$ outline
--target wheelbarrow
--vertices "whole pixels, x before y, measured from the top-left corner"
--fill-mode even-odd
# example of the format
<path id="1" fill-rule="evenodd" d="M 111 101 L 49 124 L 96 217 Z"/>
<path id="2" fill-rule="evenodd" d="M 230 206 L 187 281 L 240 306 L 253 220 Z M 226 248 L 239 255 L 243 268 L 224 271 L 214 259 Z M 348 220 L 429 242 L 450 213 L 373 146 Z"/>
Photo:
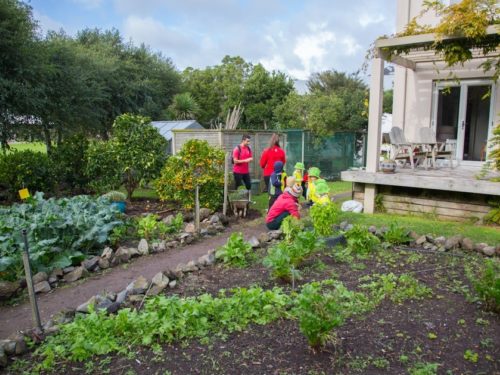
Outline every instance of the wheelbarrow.
<path id="1" fill-rule="evenodd" d="M 249 207 L 250 203 L 255 203 L 251 201 L 251 190 L 239 189 L 241 190 L 233 190 L 229 191 L 228 197 L 230 209 L 232 210 L 235 216 L 246 217 Z"/>

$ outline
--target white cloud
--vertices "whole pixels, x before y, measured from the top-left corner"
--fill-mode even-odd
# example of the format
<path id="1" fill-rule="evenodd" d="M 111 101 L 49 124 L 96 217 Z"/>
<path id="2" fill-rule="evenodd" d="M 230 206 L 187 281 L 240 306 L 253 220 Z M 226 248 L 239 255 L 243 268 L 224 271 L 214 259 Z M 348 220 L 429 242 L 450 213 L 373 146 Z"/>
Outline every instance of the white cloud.
<path id="1" fill-rule="evenodd" d="M 294 69 L 294 76 L 299 79 L 307 79 L 312 72 L 322 69 L 324 66 L 324 57 L 336 42 L 336 37 L 334 33 L 330 31 L 320 31 L 322 32 L 306 35 L 302 35 L 297 38 L 293 52 L 300 60 L 302 64 L 302 69 Z"/>
<path id="2" fill-rule="evenodd" d="M 375 24 L 383 22 L 385 19 L 384 15 L 380 14 L 368 15 L 370 14 L 362 14 L 359 19 L 359 23 L 363 28 L 366 27 L 371 24 Z"/>
<path id="3" fill-rule="evenodd" d="M 352 56 L 356 54 L 363 47 L 359 44 L 358 44 L 354 38 L 350 36 L 346 36 L 342 38 L 341 43 L 345 48 L 343 51 L 345 55 Z"/>
<path id="4" fill-rule="evenodd" d="M 285 71 L 287 70 L 287 67 L 283 58 L 281 55 L 274 55 L 270 58 L 262 58 L 258 61 L 264 66 L 265 69 L 270 71 L 274 70 Z"/>

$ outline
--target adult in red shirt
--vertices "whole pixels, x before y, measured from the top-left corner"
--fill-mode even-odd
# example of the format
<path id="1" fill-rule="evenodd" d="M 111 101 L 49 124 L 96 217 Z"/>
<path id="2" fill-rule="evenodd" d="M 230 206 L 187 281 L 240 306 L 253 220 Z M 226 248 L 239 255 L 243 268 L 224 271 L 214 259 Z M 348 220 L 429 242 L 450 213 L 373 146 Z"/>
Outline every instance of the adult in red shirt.
<path id="1" fill-rule="evenodd" d="M 266 187 L 266 191 L 269 191 L 269 183 L 270 177 L 274 170 L 274 162 L 281 161 L 284 165 L 286 162 L 286 158 L 285 151 L 280 147 L 278 134 L 273 134 L 270 141 L 268 148 L 264 150 L 261 156 L 260 162 L 260 166 L 264 169 L 264 179 Z"/>
<path id="2" fill-rule="evenodd" d="M 281 224 L 286 217 L 291 215 L 299 219 L 300 217 L 298 199 L 302 193 L 302 189 L 300 185 L 294 184 L 291 188 L 287 187 L 283 193 L 276 200 L 271 207 L 266 217 L 266 225 L 269 230 L 276 230 L 280 228 Z"/>
<path id="3" fill-rule="evenodd" d="M 250 146 L 250 141 L 251 139 L 249 135 L 243 135 L 241 143 L 233 149 L 232 156 L 234 165 L 233 166 L 233 172 L 235 183 L 235 190 L 244 183 L 247 190 L 251 190 L 251 182 L 249 170 L 249 162 L 253 160 L 252 153 Z"/>

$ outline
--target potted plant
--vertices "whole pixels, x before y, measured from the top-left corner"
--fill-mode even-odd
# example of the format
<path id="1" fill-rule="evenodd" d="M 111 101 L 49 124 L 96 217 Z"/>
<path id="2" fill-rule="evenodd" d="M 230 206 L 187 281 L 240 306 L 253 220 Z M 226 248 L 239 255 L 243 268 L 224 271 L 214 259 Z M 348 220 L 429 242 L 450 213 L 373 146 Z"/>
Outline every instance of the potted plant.
<path id="1" fill-rule="evenodd" d="M 387 155 L 384 155 L 384 160 L 380 162 L 380 170 L 384 173 L 395 173 L 397 164 L 395 160 L 394 159 L 390 159 Z"/>
<path id="2" fill-rule="evenodd" d="M 111 191 L 107 193 L 102 196 L 107 199 L 111 202 L 111 206 L 116 206 L 119 210 L 119 211 L 123 213 L 125 212 L 126 204 L 126 195 L 123 193 L 119 191 Z"/>

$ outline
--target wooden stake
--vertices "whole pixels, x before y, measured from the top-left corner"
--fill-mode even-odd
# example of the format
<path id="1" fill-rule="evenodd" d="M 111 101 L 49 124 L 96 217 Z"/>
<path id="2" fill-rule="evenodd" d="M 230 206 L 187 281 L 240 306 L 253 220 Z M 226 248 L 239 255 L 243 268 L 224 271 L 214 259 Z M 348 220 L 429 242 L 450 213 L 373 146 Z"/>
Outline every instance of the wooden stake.
<path id="1" fill-rule="evenodd" d="M 25 273 L 30 302 L 32 313 L 33 322 L 39 330 L 43 332 L 43 328 L 42 326 L 38 308 L 33 284 L 32 273 L 29 258 L 29 249 L 27 237 L 27 233 L 26 229 L 23 229 L 22 232 L 24 243 L 24 250 L 22 255 Z"/>
<path id="2" fill-rule="evenodd" d="M 229 152 L 225 154 L 225 158 L 224 177 L 224 194 L 223 211 L 223 215 L 227 215 L 228 195 L 228 186 L 229 166 Z"/>
<path id="3" fill-rule="evenodd" d="M 196 185 L 195 192 L 195 228 L 197 233 L 201 232 L 200 231 L 200 213 L 199 194 L 199 185 Z"/>

